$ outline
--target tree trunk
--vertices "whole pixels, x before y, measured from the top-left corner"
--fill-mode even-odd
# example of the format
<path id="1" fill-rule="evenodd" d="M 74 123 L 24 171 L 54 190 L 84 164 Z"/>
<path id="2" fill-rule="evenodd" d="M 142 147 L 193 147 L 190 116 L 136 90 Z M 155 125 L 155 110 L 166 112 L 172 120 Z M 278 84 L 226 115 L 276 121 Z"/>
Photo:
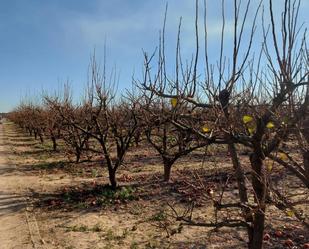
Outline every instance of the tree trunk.
<path id="1" fill-rule="evenodd" d="M 235 173 L 238 189 L 239 198 L 241 203 L 244 204 L 248 202 L 248 197 L 246 185 L 245 180 L 245 173 L 240 163 L 235 145 L 232 140 L 232 137 L 229 135 L 227 135 L 226 138 L 229 141 L 228 146 L 228 150 L 230 154 L 232 161 L 233 166 Z M 229 107 L 230 92 L 226 89 L 223 90 L 219 92 L 219 100 L 222 107 L 225 115 L 228 121 L 230 115 L 229 114 L 228 105 Z M 243 215 L 245 218 L 246 222 L 252 222 L 253 218 L 251 214 L 250 210 L 251 209 L 243 207 L 242 210 Z M 252 227 L 248 227 L 247 230 L 248 237 L 249 241 L 249 246 L 251 242 L 252 241 L 253 231 Z M 239 110 L 239 105 L 237 107 Z"/>
<path id="2" fill-rule="evenodd" d="M 40 132 L 39 135 L 40 141 L 43 145 L 44 142 L 44 139 L 42 134 Z"/>
<path id="3" fill-rule="evenodd" d="M 78 147 L 77 149 L 76 147 L 75 152 L 76 150 L 75 156 L 76 154 L 76 163 L 79 163 L 81 155 L 81 152 Z"/>
<path id="4" fill-rule="evenodd" d="M 266 178 L 265 173 L 263 167 L 263 161 L 261 156 L 259 156 L 259 153 L 254 153 L 250 156 L 250 160 L 253 171 L 252 178 L 252 183 L 253 189 L 255 193 L 255 202 L 258 204 L 258 208 L 253 215 L 254 217 L 253 225 L 252 230 L 252 236 L 248 236 L 252 238 L 249 242 L 249 249 L 259 249 L 263 248 L 263 241 L 265 222 L 265 213 L 266 207 L 265 203 L 266 195 Z"/>
<path id="5" fill-rule="evenodd" d="M 57 144 L 55 136 L 52 135 L 51 138 L 53 145 L 53 150 L 56 151 L 57 149 Z"/>
<path id="6" fill-rule="evenodd" d="M 109 175 L 109 179 L 111 187 L 113 190 L 116 190 L 117 185 L 116 174 L 116 170 L 112 169 L 113 168 L 108 168 Z"/>
<path id="7" fill-rule="evenodd" d="M 167 182 L 170 180 L 171 168 L 172 165 L 168 164 L 164 164 L 164 181 Z"/>
<path id="8" fill-rule="evenodd" d="M 265 223 L 265 207 L 263 208 L 261 208 L 255 212 L 254 217 L 253 227 L 252 234 L 252 239 L 249 243 L 249 249 L 262 249 L 263 247 L 263 242 Z"/>
<path id="9" fill-rule="evenodd" d="M 139 131 L 137 131 L 134 136 L 134 138 L 135 146 L 138 147 L 139 145 L 141 134 Z"/>
<path id="10" fill-rule="evenodd" d="M 233 143 L 229 143 L 228 146 L 228 150 L 230 154 L 232 161 L 233 166 L 235 173 L 238 189 L 239 199 L 242 204 L 244 204 L 248 202 L 248 198 L 246 185 L 245 180 L 245 174 L 243 169 L 239 161 L 239 160 L 235 146 Z M 243 207 L 242 210 L 243 215 L 245 218 L 246 222 L 252 222 L 253 218 L 251 214 L 250 209 L 248 208 Z M 252 241 L 252 228 L 248 226 L 247 231 L 249 241 Z"/>
<path id="11" fill-rule="evenodd" d="M 174 162 L 175 161 L 167 158 L 163 158 L 164 170 L 164 182 L 169 182 L 171 173 L 171 169 Z"/>
<path id="12" fill-rule="evenodd" d="M 247 191 L 245 182 L 245 178 L 244 171 L 240 164 L 235 147 L 233 143 L 229 143 L 228 145 L 228 149 L 231 157 L 232 159 L 233 169 L 234 167 L 238 188 L 239 196 L 241 203 L 245 203 L 248 202 Z"/>

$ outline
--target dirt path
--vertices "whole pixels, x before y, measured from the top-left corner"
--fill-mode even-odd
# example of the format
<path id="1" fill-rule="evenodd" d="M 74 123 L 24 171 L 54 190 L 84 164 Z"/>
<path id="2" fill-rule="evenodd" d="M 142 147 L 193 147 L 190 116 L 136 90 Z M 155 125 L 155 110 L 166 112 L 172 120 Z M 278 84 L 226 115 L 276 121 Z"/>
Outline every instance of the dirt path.
<path id="1" fill-rule="evenodd" d="M 21 189 L 21 183 L 25 183 L 26 179 L 18 171 L 15 166 L 7 163 L 7 156 L 9 153 L 9 148 L 6 144 L 6 138 L 4 132 L 3 124 L 0 124 L 0 249 L 27 249 L 38 248 L 33 242 L 32 236 L 33 237 L 31 217 L 27 211 L 27 198 L 26 191 Z"/>

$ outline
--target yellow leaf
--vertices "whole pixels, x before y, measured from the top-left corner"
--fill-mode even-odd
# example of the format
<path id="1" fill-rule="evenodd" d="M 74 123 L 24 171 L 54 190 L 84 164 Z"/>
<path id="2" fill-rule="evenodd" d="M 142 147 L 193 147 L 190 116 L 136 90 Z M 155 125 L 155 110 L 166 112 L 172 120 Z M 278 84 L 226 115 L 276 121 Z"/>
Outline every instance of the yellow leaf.
<path id="1" fill-rule="evenodd" d="M 211 131 L 210 127 L 209 129 L 206 125 L 202 127 L 202 131 L 206 133 L 212 132 Z"/>
<path id="2" fill-rule="evenodd" d="M 279 154 L 279 158 L 284 161 L 288 160 L 288 158 L 286 154 L 281 152 Z"/>
<path id="3" fill-rule="evenodd" d="M 272 171 L 273 166 L 273 162 L 269 161 L 266 163 L 267 170 L 270 172 Z"/>
<path id="4" fill-rule="evenodd" d="M 289 217 L 293 217 L 294 216 L 294 212 L 291 210 L 289 210 L 286 212 Z"/>
<path id="5" fill-rule="evenodd" d="M 274 128 L 275 126 L 273 122 L 268 122 L 266 126 L 268 129 Z"/>
<path id="6" fill-rule="evenodd" d="M 171 101 L 172 108 L 173 106 L 175 108 L 177 106 L 178 100 L 177 98 L 172 98 Z"/>
<path id="7" fill-rule="evenodd" d="M 248 128 L 248 131 L 250 135 L 254 134 L 255 130 L 255 128 Z"/>
<path id="8" fill-rule="evenodd" d="M 253 120 L 252 116 L 246 115 L 244 115 L 243 118 L 243 123 L 247 124 L 248 123 L 252 121 Z"/>

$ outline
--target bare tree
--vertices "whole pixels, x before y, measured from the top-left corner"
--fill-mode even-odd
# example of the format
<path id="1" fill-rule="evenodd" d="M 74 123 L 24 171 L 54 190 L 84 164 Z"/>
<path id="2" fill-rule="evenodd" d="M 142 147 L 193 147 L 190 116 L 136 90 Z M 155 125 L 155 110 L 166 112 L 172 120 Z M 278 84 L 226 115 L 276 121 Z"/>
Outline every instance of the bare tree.
<path id="1" fill-rule="evenodd" d="M 44 111 L 45 132 L 45 135 L 51 139 L 54 151 L 57 151 L 57 146 L 58 146 L 57 142 L 61 137 L 61 132 L 62 120 L 59 114 L 53 109 L 53 105 L 50 103 L 46 101 L 43 107 Z"/>
<path id="2" fill-rule="evenodd" d="M 214 121 L 217 131 L 217 136 L 223 139 L 227 145 L 234 169 L 239 191 L 239 204 L 219 205 L 220 209 L 233 206 L 241 209 L 244 222 L 231 222 L 232 226 L 238 225 L 247 227 L 249 240 L 248 248 L 262 248 L 266 208 L 269 190 L 264 162 L 266 157 L 274 158 L 273 153 L 277 151 L 282 141 L 286 140 L 292 128 L 307 113 L 308 101 L 308 94 L 299 98 L 297 103 L 290 101 L 293 95 L 308 92 L 298 90 L 308 86 L 306 79 L 308 75 L 308 51 L 305 38 L 305 32 L 301 38 L 297 23 L 300 1 L 284 0 L 284 9 L 281 16 L 280 43 L 271 0 L 267 3 L 269 7 L 270 27 L 263 26 L 264 41 L 257 62 L 251 52 L 253 37 L 257 27 L 256 22 L 259 13 L 261 2 L 257 6 L 246 42 L 244 38 L 245 26 L 247 26 L 248 13 L 252 3 L 248 0 L 244 8 L 244 13 L 240 13 L 241 1 L 234 1 L 234 26 L 232 62 L 228 63 L 223 54 L 224 50 L 225 18 L 224 2 L 222 2 L 222 20 L 221 47 L 216 65 L 210 65 L 208 52 L 206 6 L 204 15 L 205 39 L 205 61 L 206 75 L 205 82 L 199 85 L 197 67 L 199 52 L 198 13 L 198 0 L 196 4 L 196 50 L 190 64 L 183 66 L 180 50 L 180 40 L 179 35 L 176 50 L 176 75 L 173 80 L 167 76 L 166 61 L 164 50 L 164 27 L 158 54 L 157 72 L 152 74 L 153 66 L 152 62 L 154 55 L 149 57 L 147 53 L 144 54 L 145 62 L 145 68 L 144 79 L 141 84 L 144 89 L 159 97 L 173 99 L 193 105 L 197 108 L 208 109 L 215 117 Z M 254 203 L 250 203 L 245 174 L 239 160 L 236 144 L 241 144 L 250 149 L 249 157 L 251 165 L 251 183 L 253 190 Z M 279 114 L 286 105 L 295 107 L 288 114 L 288 121 L 283 124 Z M 261 61 L 266 58 L 267 67 L 264 71 L 260 69 Z M 172 116 L 171 122 L 181 127 L 181 122 Z M 229 222 L 225 221 L 220 224 L 229 226 Z M 204 90 L 205 95 L 201 97 L 200 90 Z M 269 51 L 271 46 L 275 56 Z M 240 60 L 240 50 L 244 54 Z"/>
<path id="3" fill-rule="evenodd" d="M 179 124 L 173 124 L 170 120 L 180 119 L 180 116 L 185 116 L 185 112 L 189 112 L 187 108 L 181 108 L 177 107 L 176 100 L 173 100 L 174 104 L 166 103 L 165 98 L 154 99 L 146 97 L 146 103 L 143 107 L 144 110 L 143 115 L 143 127 L 148 142 L 160 155 L 162 159 L 164 168 L 164 181 L 170 181 L 171 169 L 175 162 L 182 157 L 187 155 L 197 149 L 210 144 L 215 140 L 211 139 L 198 139 L 198 136 L 190 131 L 183 127 L 179 127 Z M 191 123 L 196 122 L 201 124 L 200 119 L 197 118 L 193 120 L 191 115 Z M 199 127 L 196 123 L 195 126 Z"/>
<path id="4" fill-rule="evenodd" d="M 104 61 L 104 69 L 102 73 L 96 61 L 95 56 L 93 56 L 91 62 L 90 70 L 91 68 L 90 80 L 84 102 L 80 108 L 83 110 L 83 122 L 77 122 L 71 119 L 64 110 L 60 111 L 62 116 L 66 123 L 86 136 L 95 139 L 100 146 L 100 149 L 93 149 L 91 150 L 101 154 L 103 158 L 103 167 L 107 167 L 110 183 L 113 190 L 117 188 L 116 172 L 123 162 L 126 154 L 133 141 L 135 132 L 138 126 L 136 111 L 136 102 L 127 102 L 120 99 L 117 101 L 111 84 L 115 84 L 115 81 L 107 82 Z"/>
<path id="5" fill-rule="evenodd" d="M 61 133 L 61 137 L 66 145 L 65 149 L 67 154 L 70 156 L 71 154 L 75 155 L 75 161 L 76 163 L 80 162 L 81 157 L 83 153 L 88 153 L 89 148 L 88 144 L 90 136 L 84 133 L 76 127 L 76 125 L 83 126 L 85 123 L 85 119 L 87 116 L 87 112 L 85 112 L 85 109 L 79 106 L 74 106 L 72 99 L 70 90 L 67 84 L 64 88 L 63 96 L 51 96 L 45 95 L 44 98 L 46 104 L 49 108 L 49 113 L 47 121 L 49 121 L 47 126 L 49 131 L 51 132 L 55 140 L 55 132 Z M 54 129 L 58 129 L 57 131 Z"/>

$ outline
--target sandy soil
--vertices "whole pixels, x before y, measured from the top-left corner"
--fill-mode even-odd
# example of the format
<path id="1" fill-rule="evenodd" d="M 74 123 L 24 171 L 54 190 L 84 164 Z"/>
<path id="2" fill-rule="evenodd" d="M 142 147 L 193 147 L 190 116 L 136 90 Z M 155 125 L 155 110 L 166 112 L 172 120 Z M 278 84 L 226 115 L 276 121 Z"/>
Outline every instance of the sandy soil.
<path id="1" fill-rule="evenodd" d="M 21 188 L 21 181 L 25 180 L 23 176 L 19 175 L 14 165 L 9 165 L 6 159 L 8 154 L 8 148 L 5 144 L 3 126 L 4 125 L 0 124 L 0 225 L 0 249 L 7 249 L 16 248 L 24 249 L 33 248 L 31 237 L 27 220 L 26 208 L 27 206 L 27 201 L 25 193 Z"/>

